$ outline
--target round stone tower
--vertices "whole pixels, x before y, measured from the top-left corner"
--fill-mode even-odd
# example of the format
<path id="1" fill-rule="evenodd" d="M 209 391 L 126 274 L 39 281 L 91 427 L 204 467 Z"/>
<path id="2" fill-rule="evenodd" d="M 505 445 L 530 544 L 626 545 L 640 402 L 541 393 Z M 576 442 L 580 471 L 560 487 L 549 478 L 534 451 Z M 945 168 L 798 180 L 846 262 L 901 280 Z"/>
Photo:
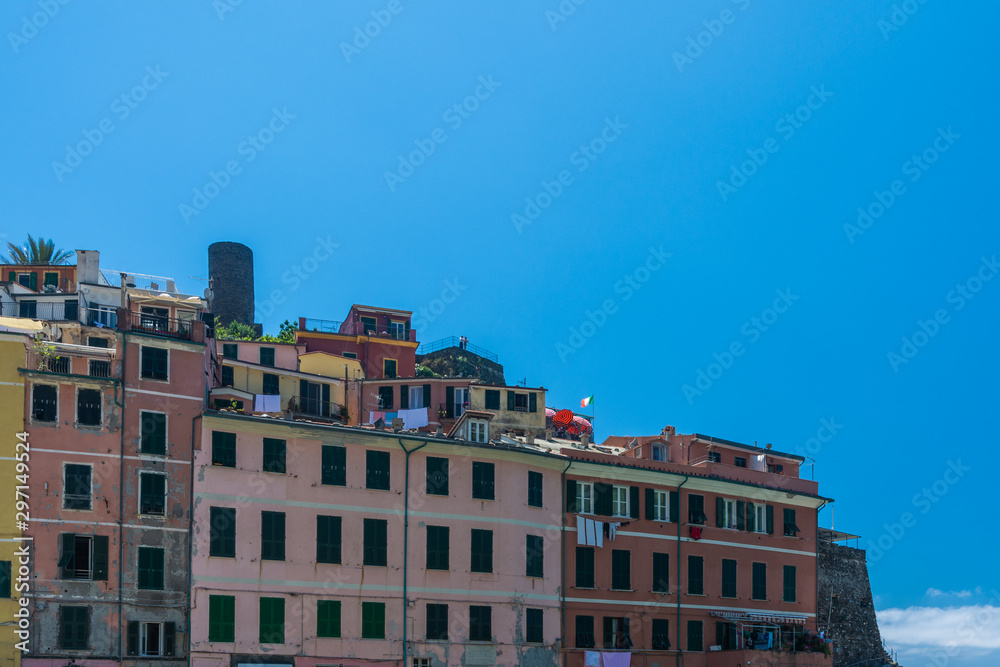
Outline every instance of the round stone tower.
<path id="1" fill-rule="evenodd" d="M 253 252 L 248 246 L 234 242 L 215 242 L 208 247 L 209 269 L 212 294 L 210 309 L 221 321 L 224 326 L 234 321 L 253 326 L 254 310 L 254 279 Z"/>

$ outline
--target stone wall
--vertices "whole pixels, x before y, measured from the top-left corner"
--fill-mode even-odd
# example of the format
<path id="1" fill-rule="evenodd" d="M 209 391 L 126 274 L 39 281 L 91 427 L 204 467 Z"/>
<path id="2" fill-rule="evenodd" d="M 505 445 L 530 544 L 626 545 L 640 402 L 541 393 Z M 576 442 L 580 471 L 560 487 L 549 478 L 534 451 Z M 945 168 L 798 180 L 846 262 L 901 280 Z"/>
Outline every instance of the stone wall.
<path id="1" fill-rule="evenodd" d="M 819 544 L 818 579 L 818 627 L 834 642 L 833 667 L 843 667 L 866 660 L 884 660 L 886 664 L 892 664 L 884 651 L 877 623 L 864 550 L 837 545 L 820 540 Z"/>
<path id="2" fill-rule="evenodd" d="M 418 355 L 415 363 L 425 366 L 442 377 L 471 377 L 479 379 L 483 384 L 500 385 L 506 385 L 503 368 L 500 364 L 484 358 L 472 352 L 453 346 L 424 355 Z"/>
<path id="3" fill-rule="evenodd" d="M 227 325 L 233 321 L 252 326 L 254 318 L 254 267 L 252 250 L 243 244 L 232 242 L 217 242 L 210 245 L 208 250 L 209 264 L 209 275 L 212 281 L 213 298 L 210 307 L 215 315 L 219 317 L 223 326 Z"/>

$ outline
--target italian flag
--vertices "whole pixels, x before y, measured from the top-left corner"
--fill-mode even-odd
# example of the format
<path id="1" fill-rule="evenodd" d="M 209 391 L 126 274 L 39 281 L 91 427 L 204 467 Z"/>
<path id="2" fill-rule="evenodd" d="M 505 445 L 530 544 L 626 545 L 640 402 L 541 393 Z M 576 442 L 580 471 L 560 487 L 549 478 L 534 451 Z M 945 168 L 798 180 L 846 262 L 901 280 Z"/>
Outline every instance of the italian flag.
<path id="1" fill-rule="evenodd" d="M 590 396 L 581 400 L 581 407 L 587 407 L 593 404 L 594 397 Z"/>

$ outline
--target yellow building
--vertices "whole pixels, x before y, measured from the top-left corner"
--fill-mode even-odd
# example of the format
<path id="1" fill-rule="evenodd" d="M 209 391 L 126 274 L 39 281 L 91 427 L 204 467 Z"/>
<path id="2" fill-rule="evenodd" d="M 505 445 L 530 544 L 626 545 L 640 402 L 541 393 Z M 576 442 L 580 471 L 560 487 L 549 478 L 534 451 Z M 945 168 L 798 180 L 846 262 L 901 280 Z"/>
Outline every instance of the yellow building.
<path id="1" fill-rule="evenodd" d="M 15 646 L 19 641 L 16 615 L 19 610 L 17 586 L 18 554 L 24 543 L 20 541 L 22 531 L 18 529 L 15 503 L 16 487 L 22 484 L 17 479 L 18 456 L 25 450 L 16 434 L 24 432 L 24 382 L 17 369 L 25 365 L 25 333 L 39 331 L 42 324 L 31 320 L 0 318 L 0 422 L 4 431 L 0 441 L 0 505 L 4 509 L 0 516 L 0 667 L 20 667 L 21 651 Z M 28 463 L 30 475 L 30 457 Z"/>
<path id="2" fill-rule="evenodd" d="M 288 412 L 330 419 L 345 419 L 347 400 L 344 379 L 317 374 L 258 364 L 224 356 L 222 363 L 222 386 L 212 390 L 212 407 L 219 408 L 229 407 L 235 402 L 237 408 L 247 414 Z M 266 402 L 266 397 L 278 396 L 273 404 Z"/>
<path id="3" fill-rule="evenodd" d="M 495 416 L 489 421 L 489 438 L 498 439 L 502 433 L 510 431 L 522 434 L 530 433 L 538 437 L 544 437 L 546 427 L 545 408 L 545 400 L 546 390 L 541 387 L 531 387 L 470 384 L 468 410 L 493 412 Z"/>

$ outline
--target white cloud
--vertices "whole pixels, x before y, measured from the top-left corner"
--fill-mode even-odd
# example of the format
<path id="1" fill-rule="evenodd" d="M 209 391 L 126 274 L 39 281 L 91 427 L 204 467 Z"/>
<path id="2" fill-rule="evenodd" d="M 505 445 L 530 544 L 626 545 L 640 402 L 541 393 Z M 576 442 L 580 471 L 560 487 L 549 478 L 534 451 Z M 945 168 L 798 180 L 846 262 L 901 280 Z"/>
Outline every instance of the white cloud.
<path id="1" fill-rule="evenodd" d="M 960 607 L 926 607 L 892 608 L 876 612 L 882 636 L 891 645 L 904 649 L 908 647 L 936 647 L 986 649 L 1000 649 L 1000 607 L 989 605 L 971 605 Z"/>
<path id="2" fill-rule="evenodd" d="M 977 595 L 982 594 L 982 588 L 978 586 L 973 590 L 945 591 L 931 587 L 926 591 L 925 596 L 932 598 L 947 596 L 962 598 L 968 598 L 975 594 Z"/>

